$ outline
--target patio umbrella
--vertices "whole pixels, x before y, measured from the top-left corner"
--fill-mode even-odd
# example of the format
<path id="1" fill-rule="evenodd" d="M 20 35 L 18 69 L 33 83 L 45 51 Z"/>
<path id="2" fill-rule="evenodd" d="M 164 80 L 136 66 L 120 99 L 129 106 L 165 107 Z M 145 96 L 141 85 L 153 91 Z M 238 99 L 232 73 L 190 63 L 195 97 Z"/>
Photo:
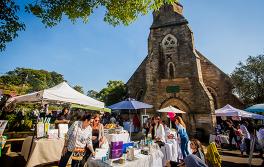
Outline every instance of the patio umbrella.
<path id="1" fill-rule="evenodd" d="M 245 109 L 246 111 L 251 112 L 264 112 L 264 104 L 257 104 L 255 105 L 254 105 Z"/>
<path id="2" fill-rule="evenodd" d="M 164 112 L 169 113 L 167 112 L 180 113 L 185 113 L 185 112 L 178 109 L 174 107 L 170 106 L 164 108 L 156 111 L 160 112 Z"/>
<path id="3" fill-rule="evenodd" d="M 136 99 L 129 98 L 125 100 L 117 103 L 107 107 L 113 110 L 118 110 L 125 109 L 129 110 L 136 109 L 144 109 L 151 108 L 154 106 L 138 101 L 134 100 Z"/>
<path id="4" fill-rule="evenodd" d="M 138 101 L 134 100 L 136 99 L 129 98 L 125 100 L 112 105 L 107 107 L 108 108 L 110 108 L 112 110 L 119 110 L 124 109 L 129 110 L 129 114 L 130 114 L 130 110 L 142 109 L 146 109 L 151 108 L 154 106 Z M 130 126 L 130 137 L 131 135 L 131 124 Z"/>
<path id="5" fill-rule="evenodd" d="M 156 111 L 158 111 L 158 112 L 173 113 L 180 113 L 185 114 L 185 112 L 178 109 L 174 107 L 170 106 L 164 108 Z M 170 120 L 170 129 L 171 127 L 171 118 Z"/>

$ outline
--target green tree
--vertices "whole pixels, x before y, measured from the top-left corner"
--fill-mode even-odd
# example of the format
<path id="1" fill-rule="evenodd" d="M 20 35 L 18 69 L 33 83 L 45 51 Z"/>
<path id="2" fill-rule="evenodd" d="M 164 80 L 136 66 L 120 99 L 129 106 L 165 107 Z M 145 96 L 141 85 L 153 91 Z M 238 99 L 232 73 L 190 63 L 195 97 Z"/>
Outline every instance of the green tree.
<path id="1" fill-rule="evenodd" d="M 84 94 L 84 92 L 83 87 L 79 85 L 76 85 L 72 88 L 79 92 L 83 94 Z"/>
<path id="2" fill-rule="evenodd" d="M 18 32 L 24 30 L 25 30 L 25 24 L 20 21 L 19 22 L 19 17 L 17 16 L 17 12 L 18 12 L 20 8 L 14 1 L 10 0 L 1 0 L 0 3 L 0 52 L 4 50 L 6 47 L 6 43 L 10 42 L 15 38 L 18 36 Z"/>
<path id="3" fill-rule="evenodd" d="M 127 93 L 127 89 L 125 83 L 124 85 L 123 81 L 115 81 L 110 80 L 107 84 L 107 87 L 102 89 L 97 95 L 98 99 L 99 99 L 105 102 L 106 106 L 108 106 L 118 102 L 122 100 L 126 97 Z"/>
<path id="4" fill-rule="evenodd" d="M 6 46 L 6 42 L 10 42 L 14 38 L 17 36 L 17 32 L 25 29 L 25 25 L 19 20 L 17 13 L 19 11 L 20 7 L 24 7 L 26 12 L 31 13 L 40 19 L 46 27 L 51 27 L 57 25 L 61 21 L 63 17 L 66 17 L 74 23 L 79 19 L 86 23 L 87 23 L 90 15 L 93 14 L 94 10 L 99 7 L 103 7 L 105 11 L 104 21 L 114 26 L 121 24 L 128 25 L 134 21 L 138 16 L 147 14 L 149 11 L 157 9 L 165 3 L 170 4 L 178 0 L 42 0 L 30 1 L 26 4 L 16 4 L 14 0 L 2 0 L 0 3 L 0 33 L 4 35 L 0 35 L 0 51 L 4 50 Z"/>
<path id="5" fill-rule="evenodd" d="M 87 92 L 87 96 L 92 97 L 90 98 L 95 98 L 96 100 L 98 92 L 94 90 L 90 90 L 88 91 Z"/>
<path id="6" fill-rule="evenodd" d="M 249 105 L 259 103 L 263 103 L 264 101 L 264 55 L 259 55 L 255 57 L 249 56 L 244 65 L 241 61 L 231 75 L 231 78 L 233 83 L 235 87 L 235 93 L 237 93 L 239 97 L 243 100 L 246 105 Z"/>
<path id="7" fill-rule="evenodd" d="M 26 68 L 16 68 L 15 70 L 7 72 L 4 76 L 0 76 L 0 84 L 4 85 L 4 89 L 9 90 L 13 90 L 17 92 L 19 94 L 23 94 L 31 92 L 38 91 L 43 89 L 52 87 L 64 81 L 63 75 L 57 73 L 53 71 L 54 72 L 50 72 L 43 70 L 37 70 Z"/>

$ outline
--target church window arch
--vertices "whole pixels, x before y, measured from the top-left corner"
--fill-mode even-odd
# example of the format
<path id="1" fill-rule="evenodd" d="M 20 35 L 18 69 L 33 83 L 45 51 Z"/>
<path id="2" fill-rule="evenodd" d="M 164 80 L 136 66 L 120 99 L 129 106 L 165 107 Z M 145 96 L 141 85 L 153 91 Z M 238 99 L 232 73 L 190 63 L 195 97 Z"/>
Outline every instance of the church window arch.
<path id="1" fill-rule="evenodd" d="M 137 92 L 136 97 L 137 100 L 142 100 L 144 91 L 145 90 L 141 89 Z"/>
<path id="2" fill-rule="evenodd" d="M 170 79 L 175 78 L 175 66 L 173 62 L 169 62 L 167 66 L 167 71 L 169 80 Z"/>
<path id="3" fill-rule="evenodd" d="M 171 34 L 168 34 L 163 38 L 162 43 L 162 47 L 165 49 L 171 49 L 176 47 L 177 45 L 177 41 L 176 37 Z"/>

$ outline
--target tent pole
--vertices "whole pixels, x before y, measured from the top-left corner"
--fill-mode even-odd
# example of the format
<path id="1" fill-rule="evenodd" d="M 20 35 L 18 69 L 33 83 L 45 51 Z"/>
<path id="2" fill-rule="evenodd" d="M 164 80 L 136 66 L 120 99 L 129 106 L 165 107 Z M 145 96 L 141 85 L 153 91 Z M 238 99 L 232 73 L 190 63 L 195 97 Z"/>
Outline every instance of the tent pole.
<path id="1" fill-rule="evenodd" d="M 131 140 L 131 129 L 132 123 L 130 117 L 130 108 L 129 111 L 129 115 L 130 127 L 130 142 Z"/>
<path id="2" fill-rule="evenodd" d="M 145 116 L 146 114 L 146 108 L 144 110 L 145 112 Z"/>

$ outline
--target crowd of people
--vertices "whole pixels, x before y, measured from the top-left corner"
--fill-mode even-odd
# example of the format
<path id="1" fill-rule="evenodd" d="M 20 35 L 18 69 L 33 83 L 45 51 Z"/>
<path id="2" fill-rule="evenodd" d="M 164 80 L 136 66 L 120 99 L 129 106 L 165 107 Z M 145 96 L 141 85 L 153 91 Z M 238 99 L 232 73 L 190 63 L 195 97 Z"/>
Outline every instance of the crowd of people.
<path id="1" fill-rule="evenodd" d="M 233 150 L 234 146 L 241 151 L 241 155 L 243 156 L 245 151 L 246 155 L 249 155 L 250 151 L 250 144 L 252 139 L 255 138 L 255 146 L 254 146 L 259 152 L 261 157 L 262 157 L 264 144 L 263 142 L 264 138 L 264 125 L 257 127 L 252 120 L 232 121 L 234 120 L 228 119 L 224 121 L 221 121 L 217 126 L 216 133 L 219 134 L 223 132 L 228 132 L 229 140 L 229 148 Z"/>
<path id="2" fill-rule="evenodd" d="M 176 136 L 172 136 L 170 132 L 171 130 L 167 126 L 165 122 L 161 120 L 161 119 L 158 115 L 153 117 L 148 119 L 148 120 L 144 125 L 144 126 L 146 133 L 146 137 L 151 137 L 160 147 L 164 146 L 166 139 L 174 139 L 178 141 L 179 143 L 182 155 L 182 159 L 176 162 L 172 161 L 169 162 L 169 166 L 175 167 L 178 166 L 196 167 L 197 166 L 206 167 L 205 154 L 204 155 L 203 147 L 198 139 L 191 139 L 189 142 L 189 137 L 187 132 L 185 123 L 184 122 L 180 116 L 176 116 L 174 119 L 174 127 L 177 131 Z M 188 143 L 190 143 L 190 147 L 191 153 L 189 151 L 188 147 Z"/>
<path id="3" fill-rule="evenodd" d="M 95 148 L 99 148 L 106 143 L 106 138 L 104 135 L 104 124 L 114 122 L 120 124 L 122 123 L 121 118 L 117 117 L 118 116 L 114 117 L 109 114 L 102 115 L 96 114 L 92 115 L 88 113 L 85 113 L 75 121 L 71 123 L 71 124 L 65 139 L 65 144 L 63 149 L 61 158 L 59 164 L 60 167 L 66 166 L 71 156 L 72 160 L 71 166 L 84 166 L 90 156 L 95 156 Z M 183 164 L 185 159 L 191 154 L 191 160 L 197 158 L 200 160 L 194 160 L 194 162 L 205 163 L 205 156 L 200 142 L 196 139 L 192 139 L 190 142 L 191 153 L 189 153 L 188 148 L 188 144 L 189 138 L 186 130 L 186 126 L 181 117 L 177 116 L 175 118 L 175 127 L 178 132 L 176 136 L 171 136 L 170 130 L 165 123 L 158 115 L 157 115 L 147 120 L 144 125 L 145 132 L 147 137 L 152 138 L 161 148 L 164 144 L 168 138 L 175 139 L 180 141 L 180 147 L 182 154 L 182 158 L 181 165 Z M 65 107 L 57 117 L 55 121 L 56 124 L 63 123 L 70 123 L 69 115 L 69 110 Z M 171 166 L 179 165 L 179 162 L 170 162 Z M 130 120 L 134 122 L 138 122 L 137 117 Z M 82 159 L 75 159 L 74 156 L 78 156 Z M 193 155 L 195 155 L 193 159 Z"/>
<path id="4" fill-rule="evenodd" d="M 71 165 L 75 167 L 76 166 L 84 166 L 84 165 L 90 156 L 91 155 L 95 156 L 95 150 L 96 148 L 100 148 L 106 141 L 106 139 L 104 135 L 104 127 L 101 123 L 101 115 L 97 114 L 92 115 L 87 113 L 83 115 L 81 119 L 76 121 L 72 123 L 68 131 L 65 139 L 65 143 L 64 147 L 62 151 L 62 156 L 59 163 L 59 167 L 65 167 L 67 164 L 70 157 L 72 157 L 72 161 Z M 73 156 L 78 156 L 82 158 L 77 160 L 76 160 Z M 57 121 L 66 121 L 66 119 L 61 119 Z"/>
<path id="5" fill-rule="evenodd" d="M 65 142 L 65 146 L 62 152 L 62 156 L 59 165 L 61 167 L 65 166 L 71 156 L 83 153 L 82 160 L 72 160 L 72 166 L 83 166 L 87 161 L 90 155 L 95 155 L 95 149 L 103 146 L 107 141 L 104 135 L 104 125 L 108 123 L 115 123 L 123 126 L 123 120 L 120 115 L 115 115 L 107 114 L 101 115 L 97 114 L 93 115 L 86 113 L 81 116 L 80 115 L 76 121 L 71 122 L 69 118 L 69 111 L 66 107 L 57 117 L 55 121 L 56 124 L 63 123 L 71 123 Z M 183 159 L 176 162 L 171 161 L 169 166 L 178 166 L 184 164 L 187 166 L 186 161 L 191 162 L 191 158 L 193 163 L 199 164 L 199 166 L 207 166 L 208 162 L 204 153 L 203 147 L 198 139 L 189 139 L 185 123 L 180 116 L 175 116 L 173 122 L 173 127 L 176 131 L 175 135 L 172 135 L 171 130 L 161 118 L 157 115 L 156 115 L 146 121 L 143 125 L 144 132 L 146 138 L 150 138 L 156 142 L 160 147 L 164 146 L 167 139 L 173 139 L 178 141 Z M 235 141 L 236 147 L 240 149 L 242 156 L 244 152 L 249 155 L 250 147 L 250 142 L 256 132 L 252 124 L 246 121 L 235 122 L 229 119 L 221 122 L 217 125 L 216 132 L 219 134 L 224 131 L 228 130 L 230 148 L 232 148 L 232 141 Z M 134 116 L 131 120 L 133 123 L 137 124 L 138 132 L 140 127 L 140 122 L 138 118 Z M 263 138 L 264 134 L 264 129 L 262 125 L 258 131 L 258 136 Z M 263 148 L 259 150 L 262 157 L 264 141 L 263 143 L 259 143 Z"/>

